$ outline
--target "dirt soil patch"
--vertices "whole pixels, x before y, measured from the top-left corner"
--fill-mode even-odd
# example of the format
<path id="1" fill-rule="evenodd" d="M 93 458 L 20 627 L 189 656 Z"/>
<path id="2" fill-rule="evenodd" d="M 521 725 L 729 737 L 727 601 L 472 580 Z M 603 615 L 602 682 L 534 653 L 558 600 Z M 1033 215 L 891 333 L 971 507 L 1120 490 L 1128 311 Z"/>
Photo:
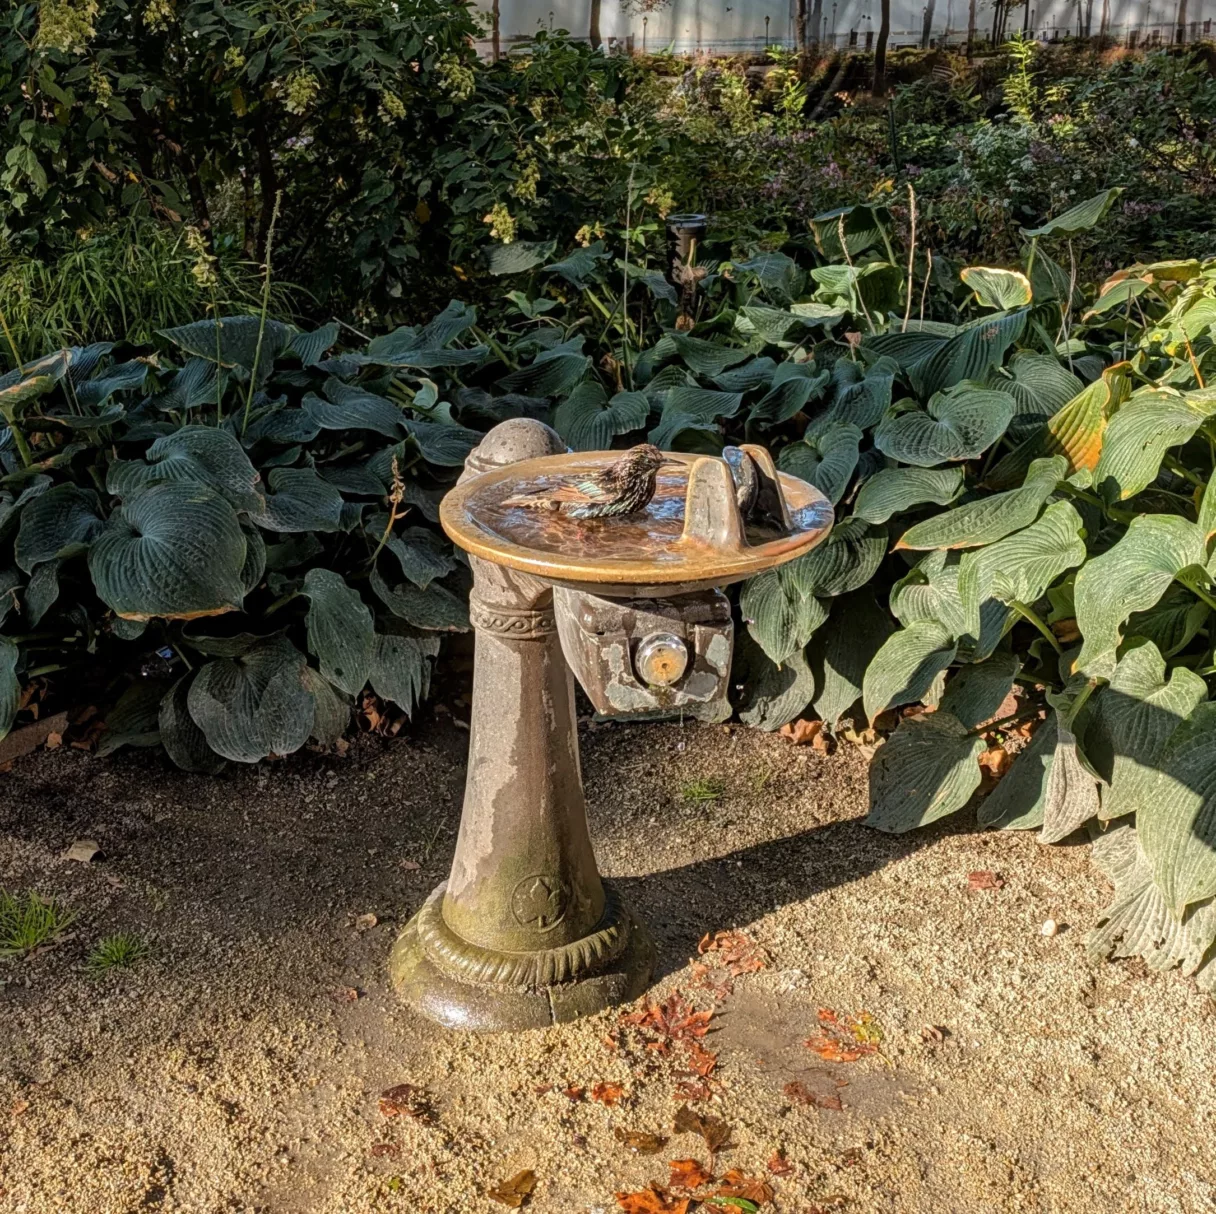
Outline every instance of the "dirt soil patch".
<path id="1" fill-rule="evenodd" d="M 135 1211 L 485 1214 L 510 1208 L 485 1194 L 527 1170 L 536 1180 L 523 1208 L 538 1214 L 609 1214 L 618 1194 L 670 1183 L 670 1160 L 694 1160 L 717 1178 L 696 1191 L 710 1194 L 731 1170 L 773 1191 L 765 1211 L 1192 1213 L 1216 1209 L 1216 1011 L 1179 975 L 1086 960 L 1083 938 L 1110 893 L 1082 845 L 1043 848 L 1028 834 L 979 832 L 957 820 L 897 839 L 864 829 L 866 760 L 848 746 L 831 756 L 737 727 L 604 726 L 581 733 L 590 812 L 600 863 L 650 925 L 660 952 L 660 978 L 644 1006 L 681 994 L 666 1020 L 622 1025 L 615 1014 L 515 1037 L 471 1037 L 433 1027 L 399 1004 L 386 986 L 386 958 L 396 933 L 448 868 L 458 822 L 468 736 L 444 718 L 392 742 L 363 737 L 344 758 L 306 755 L 209 779 L 181 774 L 147 751 L 101 760 L 65 750 L 31 755 L 0 779 L 0 887 L 54 893 L 80 912 L 70 939 L 25 961 L 0 961 L 0 1209 L 27 1214 L 124 1214 Z M 103 935 L 138 931 L 154 948 L 139 966 L 91 978 L 83 958 Z M 698 1134 L 672 1129 L 682 1105 L 730 1127 L 713 1157 Z M 733 943 L 697 956 L 703 934 L 735 929 L 758 948 Z M 62 856 L 81 837 L 98 841 L 103 856 L 86 865 Z M 692 1009 L 714 1013 L 670 1031 Z"/>

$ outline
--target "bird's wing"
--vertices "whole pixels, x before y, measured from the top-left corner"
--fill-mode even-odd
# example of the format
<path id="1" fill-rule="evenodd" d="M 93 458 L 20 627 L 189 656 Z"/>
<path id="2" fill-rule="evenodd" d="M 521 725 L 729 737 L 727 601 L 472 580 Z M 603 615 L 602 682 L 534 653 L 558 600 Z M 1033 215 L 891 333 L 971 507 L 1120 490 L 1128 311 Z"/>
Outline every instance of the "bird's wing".
<path id="1" fill-rule="evenodd" d="M 502 505 L 510 507 L 544 508 L 568 504 L 580 505 L 603 500 L 604 492 L 591 481 L 578 484 L 559 484 L 551 489 L 504 499 Z"/>

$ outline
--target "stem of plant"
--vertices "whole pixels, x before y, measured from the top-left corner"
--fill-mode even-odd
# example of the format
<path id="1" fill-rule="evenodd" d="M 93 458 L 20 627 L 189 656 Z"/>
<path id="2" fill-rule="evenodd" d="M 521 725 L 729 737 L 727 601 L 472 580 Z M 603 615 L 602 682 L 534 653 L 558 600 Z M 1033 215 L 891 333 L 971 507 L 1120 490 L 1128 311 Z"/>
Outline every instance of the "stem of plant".
<path id="1" fill-rule="evenodd" d="M 246 400 L 241 432 L 242 438 L 248 427 L 260 360 L 269 305 L 272 276 L 272 254 L 274 237 L 282 195 L 281 191 L 276 195 L 267 232 L 266 253 L 262 299 L 257 340 Z"/>
<path id="2" fill-rule="evenodd" d="M 1009 604 L 1012 609 L 1025 620 L 1033 625 L 1048 641 L 1057 653 L 1063 653 L 1062 645 L 1048 626 L 1031 607 L 1019 601 L 1015 600 Z"/>

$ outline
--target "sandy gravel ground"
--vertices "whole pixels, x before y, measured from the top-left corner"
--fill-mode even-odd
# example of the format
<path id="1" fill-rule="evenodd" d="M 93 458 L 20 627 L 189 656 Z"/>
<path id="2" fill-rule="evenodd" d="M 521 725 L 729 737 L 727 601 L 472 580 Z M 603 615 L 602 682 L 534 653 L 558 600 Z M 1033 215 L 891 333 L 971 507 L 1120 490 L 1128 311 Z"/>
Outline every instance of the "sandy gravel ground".
<path id="1" fill-rule="evenodd" d="M 618 1193 L 667 1179 L 669 1159 L 710 1160 L 698 1137 L 672 1133 L 684 1048 L 655 1052 L 613 1015 L 517 1037 L 465 1037 L 435 1028 L 399 1005 L 386 988 L 385 961 L 395 933 L 447 869 L 458 818 L 467 736 L 444 719 L 391 743 L 363 738 L 345 758 L 307 755 L 210 780 L 179 774 L 148 752 L 99 761 L 76 752 L 38 753 L 0 779 L 0 887 L 56 893 L 80 912 L 73 938 L 25 962 L 0 962 L 0 1209 L 18 1214 L 117 1214 L 136 1211 L 484 1214 L 503 1210 L 484 1191 L 522 1169 L 534 1170 L 533 1214 L 608 1214 Z M 1109 892 L 1082 844 L 1045 849 L 1025 834 L 983 834 L 955 820 L 898 840 L 865 830 L 865 760 L 850 748 L 829 757 L 736 727 L 608 726 L 583 731 L 584 762 L 599 860 L 649 922 L 661 953 L 656 999 L 677 990 L 714 1015 L 701 1045 L 719 1055 L 709 1098 L 692 1105 L 732 1127 L 712 1167 L 762 1177 L 775 1152 L 784 1153 L 769 1209 L 782 1214 L 1119 1211 L 1185 1214 L 1216 1209 L 1216 1009 L 1185 980 L 1132 963 L 1091 965 L 1082 942 Z M 772 963 L 716 995 L 689 961 L 703 932 L 738 927 L 767 950 Z M 872 1015 L 884 1035 L 879 1054 L 828 1063 L 807 1048 L 820 1008 Z M 153 957 L 134 969 L 90 978 L 82 958 L 103 934 L 138 930 L 154 943 Z M 425 1088 L 433 1117 L 383 1116 L 378 1095 L 401 1082 Z M 644 1131 L 670 1138 L 656 1156 L 634 1155 L 614 1132 Z M 106 858 L 87 866 L 60 857 L 81 836 L 99 840 Z M 564 1091 L 617 1083 L 624 1093 L 613 1107 Z M 966 878 L 975 869 L 1000 874 L 1004 887 L 974 891 Z M 787 1095 L 791 1082 L 841 1107 L 818 1108 Z M 722 791 L 708 801 L 685 795 L 700 782 Z M 1053 938 L 1039 931 L 1048 917 L 1064 926 Z"/>

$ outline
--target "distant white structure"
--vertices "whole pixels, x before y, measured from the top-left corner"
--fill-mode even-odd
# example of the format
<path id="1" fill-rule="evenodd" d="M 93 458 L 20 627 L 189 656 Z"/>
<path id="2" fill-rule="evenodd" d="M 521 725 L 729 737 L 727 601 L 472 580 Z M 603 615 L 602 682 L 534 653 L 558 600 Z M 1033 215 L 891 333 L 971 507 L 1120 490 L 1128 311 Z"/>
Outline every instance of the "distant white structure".
<path id="1" fill-rule="evenodd" d="M 759 52 L 767 45 L 794 46 L 798 0 L 673 0 L 646 14 L 635 4 L 624 7 L 619 0 L 599 0 L 599 31 L 604 47 L 654 52 L 668 50 L 678 54 Z M 1085 35 L 1105 34 L 1120 43 L 1157 45 L 1213 38 L 1216 0 L 1030 0 L 1009 9 L 1004 23 L 1007 35 L 1025 28 L 1043 42 Z M 957 45 L 967 40 L 971 0 L 891 0 L 891 47 Z M 499 40 L 504 52 L 542 29 L 564 29 L 581 38 L 589 37 L 593 0 L 499 0 Z M 842 49 L 871 47 L 881 19 L 879 0 L 806 0 L 809 41 Z M 994 0 L 974 0 L 975 36 L 982 40 L 992 35 Z M 476 0 L 490 30 L 492 0 Z M 479 48 L 490 54 L 489 36 Z"/>

